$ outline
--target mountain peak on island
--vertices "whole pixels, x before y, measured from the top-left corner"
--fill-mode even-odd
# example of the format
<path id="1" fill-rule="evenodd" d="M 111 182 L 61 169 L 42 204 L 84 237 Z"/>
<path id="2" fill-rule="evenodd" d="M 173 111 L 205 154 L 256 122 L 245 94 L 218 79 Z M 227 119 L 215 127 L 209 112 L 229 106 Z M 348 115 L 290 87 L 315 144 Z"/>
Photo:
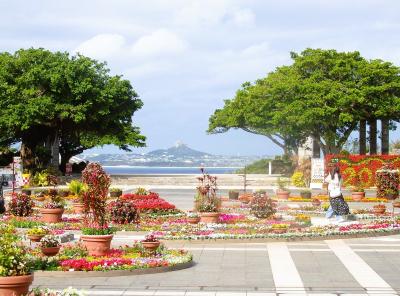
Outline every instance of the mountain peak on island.
<path id="1" fill-rule="evenodd" d="M 157 156 L 168 155 L 181 157 L 186 156 L 197 157 L 210 156 L 211 154 L 195 150 L 187 146 L 187 145 L 180 141 L 177 141 L 174 146 L 167 149 L 158 149 L 147 153 L 146 155 L 151 156 Z"/>

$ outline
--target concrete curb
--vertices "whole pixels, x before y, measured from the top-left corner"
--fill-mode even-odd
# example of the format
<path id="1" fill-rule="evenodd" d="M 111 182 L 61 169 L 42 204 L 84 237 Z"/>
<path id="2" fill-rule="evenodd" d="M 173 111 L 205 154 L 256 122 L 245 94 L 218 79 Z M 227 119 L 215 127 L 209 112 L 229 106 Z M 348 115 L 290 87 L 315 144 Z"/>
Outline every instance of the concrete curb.
<path id="1" fill-rule="evenodd" d="M 37 278 L 51 277 L 52 278 L 71 278 L 94 277 L 111 277 L 126 276 L 141 275 L 148 274 L 161 273 L 180 270 L 184 269 L 189 268 L 195 265 L 194 260 L 189 262 L 183 263 L 172 266 L 164 267 L 158 267 L 141 269 L 131 270 L 122 270 L 100 271 L 34 271 L 34 277 Z"/>

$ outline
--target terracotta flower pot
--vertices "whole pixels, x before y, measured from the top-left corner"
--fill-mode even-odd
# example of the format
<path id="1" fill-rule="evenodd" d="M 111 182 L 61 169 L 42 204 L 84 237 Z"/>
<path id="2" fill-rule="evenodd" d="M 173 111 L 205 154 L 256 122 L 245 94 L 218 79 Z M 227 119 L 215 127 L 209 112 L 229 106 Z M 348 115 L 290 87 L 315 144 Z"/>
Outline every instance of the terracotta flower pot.
<path id="1" fill-rule="evenodd" d="M 45 200 L 45 196 L 36 196 L 35 199 L 36 200 L 40 202 L 44 201 Z"/>
<path id="2" fill-rule="evenodd" d="M 142 242 L 143 247 L 147 250 L 151 252 L 153 252 L 159 247 L 160 243 L 159 241 L 153 242 L 143 242 L 142 240 L 141 244 Z"/>
<path id="3" fill-rule="evenodd" d="M 289 198 L 290 194 L 290 192 L 286 191 L 278 190 L 276 193 L 276 195 L 278 199 L 282 199 L 287 200 Z"/>
<path id="4" fill-rule="evenodd" d="M 42 222 L 49 223 L 55 223 L 62 222 L 62 215 L 64 211 L 64 208 L 48 209 L 43 208 L 39 210 L 42 215 Z"/>
<path id="5" fill-rule="evenodd" d="M 42 238 L 46 235 L 27 235 L 28 239 L 29 239 L 33 242 L 40 242 L 41 238 Z"/>
<path id="6" fill-rule="evenodd" d="M 3 296 L 18 296 L 27 295 L 29 291 L 29 286 L 32 284 L 33 280 L 33 274 L 29 274 L 29 275 L 18 276 L 14 276 L 0 277 L 0 295 Z"/>
<path id="7" fill-rule="evenodd" d="M 352 199 L 355 201 L 361 201 L 365 196 L 365 192 L 352 192 Z"/>
<path id="8" fill-rule="evenodd" d="M 373 213 L 377 215 L 380 215 L 385 213 L 386 209 L 385 207 L 378 207 L 374 206 L 373 209 Z"/>
<path id="9" fill-rule="evenodd" d="M 75 202 L 73 204 L 74 213 L 76 214 L 80 214 L 84 213 L 84 205 L 83 203 Z"/>
<path id="10" fill-rule="evenodd" d="M 41 250 L 44 255 L 49 256 L 53 256 L 57 255 L 60 249 L 60 246 L 56 247 L 41 247 Z"/>
<path id="11" fill-rule="evenodd" d="M 400 208 L 400 201 L 396 201 L 392 203 L 393 207 L 398 208 Z"/>
<path id="12" fill-rule="evenodd" d="M 81 238 L 88 251 L 90 256 L 103 256 L 110 250 L 111 242 L 113 237 L 112 233 L 111 235 L 82 235 Z"/>
<path id="13" fill-rule="evenodd" d="M 229 191 L 229 199 L 232 200 L 238 200 L 239 196 L 239 192 L 237 191 Z"/>
<path id="14" fill-rule="evenodd" d="M 316 199 L 317 200 L 312 200 L 312 205 L 317 207 L 321 205 L 321 201 Z"/>
<path id="15" fill-rule="evenodd" d="M 193 224 L 197 224 L 199 223 L 201 218 L 199 217 L 188 217 L 187 220 L 188 223 Z"/>
<path id="16" fill-rule="evenodd" d="M 216 212 L 203 212 L 201 213 L 200 214 L 200 222 L 207 223 L 218 223 L 220 213 Z"/>

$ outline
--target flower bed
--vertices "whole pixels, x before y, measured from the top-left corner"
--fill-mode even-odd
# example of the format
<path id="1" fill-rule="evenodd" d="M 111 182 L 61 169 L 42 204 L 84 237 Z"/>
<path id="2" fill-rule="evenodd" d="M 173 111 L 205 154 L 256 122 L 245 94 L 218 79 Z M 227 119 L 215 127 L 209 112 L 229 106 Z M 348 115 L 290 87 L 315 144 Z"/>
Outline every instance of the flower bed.
<path id="1" fill-rule="evenodd" d="M 50 258 L 42 255 L 35 249 L 30 252 L 30 260 L 31 264 L 35 270 L 50 271 L 100 271 L 123 270 L 127 270 L 146 269 L 158 267 L 169 267 L 180 264 L 187 263 L 192 261 L 192 255 L 186 251 L 182 250 L 169 250 L 161 245 L 155 253 L 149 254 L 140 243 L 136 243 L 131 246 L 125 246 L 118 249 L 112 249 L 103 256 L 89 256 L 85 247 L 79 244 L 74 244 L 64 245 L 61 249 L 58 255 Z"/>
<path id="2" fill-rule="evenodd" d="M 158 194 L 150 191 L 147 195 L 137 194 L 131 193 L 122 195 L 121 198 L 123 200 L 132 201 L 136 208 L 142 213 L 148 213 L 167 214 L 179 212 L 174 205 L 168 202 L 161 198 L 160 198 Z"/>

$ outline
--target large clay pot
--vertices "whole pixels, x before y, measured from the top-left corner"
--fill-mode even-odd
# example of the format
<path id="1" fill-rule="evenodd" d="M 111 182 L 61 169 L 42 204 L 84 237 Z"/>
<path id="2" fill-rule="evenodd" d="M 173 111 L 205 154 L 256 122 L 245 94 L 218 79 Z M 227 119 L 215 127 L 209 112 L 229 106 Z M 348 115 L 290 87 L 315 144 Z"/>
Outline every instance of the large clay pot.
<path id="1" fill-rule="evenodd" d="M 43 208 L 39 210 L 42 215 L 41 221 L 47 223 L 57 223 L 62 222 L 62 215 L 64 211 L 64 208 L 48 209 Z"/>
<path id="2" fill-rule="evenodd" d="M 207 223 L 218 223 L 219 218 L 220 214 L 221 213 L 215 212 L 203 212 L 201 213 L 200 214 L 200 222 Z"/>
<path id="3" fill-rule="evenodd" d="M 400 208 L 400 201 L 395 201 L 392 203 L 393 207 L 398 208 Z"/>
<path id="4" fill-rule="evenodd" d="M 187 220 L 188 223 L 193 224 L 197 224 L 199 223 L 201 218 L 199 217 L 188 217 Z"/>
<path id="5" fill-rule="evenodd" d="M 155 250 L 159 247 L 160 243 L 159 241 L 153 242 L 143 242 L 142 240 L 141 244 L 142 242 L 143 247 L 147 250 L 151 252 L 155 252 Z"/>
<path id="6" fill-rule="evenodd" d="M 238 200 L 239 196 L 239 192 L 237 191 L 229 191 L 229 199 L 232 200 Z"/>
<path id="7" fill-rule="evenodd" d="M 278 190 L 276 193 L 276 195 L 278 199 L 282 199 L 287 200 L 289 198 L 290 194 L 290 192 L 288 191 Z"/>
<path id="8" fill-rule="evenodd" d="M 29 275 L 18 276 L 14 276 L 0 277 L 0 295 L 3 296 L 20 296 L 27 295 L 29 291 L 29 286 L 32 284 L 33 280 L 33 274 L 29 274 Z"/>
<path id="9" fill-rule="evenodd" d="M 321 201 L 317 199 L 313 199 L 312 201 L 312 205 L 316 207 L 320 206 L 321 205 Z"/>
<path id="10" fill-rule="evenodd" d="M 50 257 L 50 256 L 54 256 L 57 255 L 60 249 L 60 246 L 56 247 L 41 247 L 41 250 L 43 254 Z"/>
<path id="11" fill-rule="evenodd" d="M 112 233 L 111 235 L 82 235 L 81 238 L 88 251 L 90 256 L 104 256 L 110 250 L 112 238 L 114 238 L 113 237 Z"/>
<path id="12" fill-rule="evenodd" d="M 84 213 L 84 207 L 85 207 L 83 203 L 75 202 L 73 204 L 74 213 L 76 214 L 80 214 Z"/>
<path id="13" fill-rule="evenodd" d="M 40 242 L 40 240 L 46 235 L 27 235 L 28 239 L 29 239 L 33 242 Z"/>
<path id="14" fill-rule="evenodd" d="M 379 215 L 384 214 L 386 210 L 386 208 L 382 207 L 378 207 L 374 206 L 373 209 L 374 214 Z"/>
<path id="15" fill-rule="evenodd" d="M 355 201 L 361 201 L 365 196 L 365 192 L 352 192 L 352 199 Z"/>

